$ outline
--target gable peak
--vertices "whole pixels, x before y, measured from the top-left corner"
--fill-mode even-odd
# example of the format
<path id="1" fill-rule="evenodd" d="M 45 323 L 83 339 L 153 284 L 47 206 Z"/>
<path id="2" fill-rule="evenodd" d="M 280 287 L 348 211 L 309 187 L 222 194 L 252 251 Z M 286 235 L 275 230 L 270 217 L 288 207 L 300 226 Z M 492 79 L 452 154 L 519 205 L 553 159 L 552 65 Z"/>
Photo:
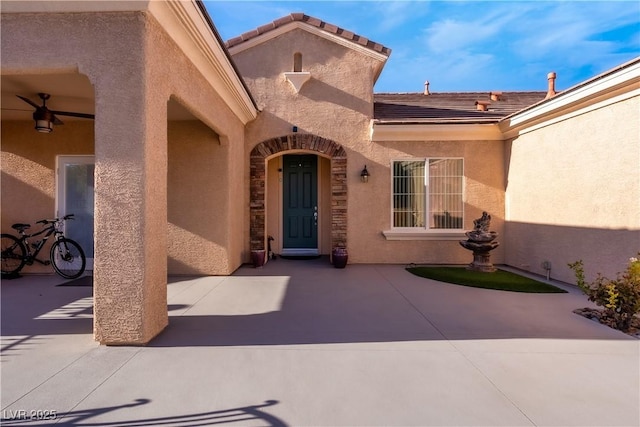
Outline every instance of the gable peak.
<path id="1" fill-rule="evenodd" d="M 296 12 L 285 16 L 250 31 L 246 32 L 239 36 L 228 40 L 225 44 L 227 48 L 238 46 L 250 40 L 292 23 L 303 23 L 319 29 L 326 32 L 355 43 L 388 57 L 391 53 L 391 49 L 345 29 L 300 12 Z"/>

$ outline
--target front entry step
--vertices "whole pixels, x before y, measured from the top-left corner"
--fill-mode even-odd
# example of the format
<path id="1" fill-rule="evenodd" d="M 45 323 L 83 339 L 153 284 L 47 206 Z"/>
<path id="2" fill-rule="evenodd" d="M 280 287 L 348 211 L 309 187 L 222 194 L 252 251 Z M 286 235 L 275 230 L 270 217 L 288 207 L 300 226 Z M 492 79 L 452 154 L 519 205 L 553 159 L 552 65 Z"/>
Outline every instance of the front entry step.
<path id="1" fill-rule="evenodd" d="M 319 256 L 320 254 L 318 249 L 306 248 L 283 248 L 280 255 L 285 256 L 289 256 L 293 257 L 298 256 L 304 257 L 309 256 Z"/>

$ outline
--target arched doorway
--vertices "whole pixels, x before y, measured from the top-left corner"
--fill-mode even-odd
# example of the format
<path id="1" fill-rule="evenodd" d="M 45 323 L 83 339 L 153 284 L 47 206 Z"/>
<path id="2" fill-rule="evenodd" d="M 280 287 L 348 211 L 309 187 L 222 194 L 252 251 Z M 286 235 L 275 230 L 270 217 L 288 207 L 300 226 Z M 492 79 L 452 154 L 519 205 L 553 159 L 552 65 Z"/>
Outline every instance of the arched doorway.
<path id="1" fill-rule="evenodd" d="M 267 248 L 267 220 L 266 216 L 267 186 L 267 161 L 275 157 L 291 154 L 307 154 L 330 159 L 329 176 L 330 187 L 328 205 L 331 248 L 340 247 L 347 248 L 347 210 L 346 153 L 343 147 L 333 141 L 311 134 L 290 134 L 264 141 L 255 146 L 250 154 L 250 250 L 262 250 Z"/>

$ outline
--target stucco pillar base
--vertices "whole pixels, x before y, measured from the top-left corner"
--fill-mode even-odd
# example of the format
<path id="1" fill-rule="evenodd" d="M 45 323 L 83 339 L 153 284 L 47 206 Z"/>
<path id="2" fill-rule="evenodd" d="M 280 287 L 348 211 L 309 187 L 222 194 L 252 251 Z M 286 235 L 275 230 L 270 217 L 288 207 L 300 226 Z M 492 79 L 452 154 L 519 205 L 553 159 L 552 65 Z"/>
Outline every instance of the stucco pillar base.
<path id="1" fill-rule="evenodd" d="M 94 339 L 102 345 L 115 346 L 145 346 L 163 331 L 168 325 L 168 318 L 166 298 L 166 281 L 159 278 L 136 281 L 133 277 L 127 284 L 123 279 L 117 280 L 110 276 L 103 277 L 101 271 L 94 271 Z"/>
<path id="2" fill-rule="evenodd" d="M 145 346 L 164 331 L 168 325 L 168 323 L 161 327 L 156 330 L 152 331 L 148 334 L 137 339 L 127 340 L 121 340 L 117 339 L 113 340 L 108 339 L 106 340 L 98 340 L 100 345 L 109 346 Z"/>

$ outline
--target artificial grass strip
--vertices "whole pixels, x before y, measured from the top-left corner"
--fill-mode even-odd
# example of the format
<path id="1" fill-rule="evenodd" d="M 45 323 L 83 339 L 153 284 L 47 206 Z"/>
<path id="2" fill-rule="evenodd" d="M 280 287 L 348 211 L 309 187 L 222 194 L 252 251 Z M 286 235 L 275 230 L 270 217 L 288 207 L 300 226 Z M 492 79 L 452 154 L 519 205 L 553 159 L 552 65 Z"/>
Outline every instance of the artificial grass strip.
<path id="1" fill-rule="evenodd" d="M 545 283 L 503 270 L 499 270 L 490 273 L 486 273 L 469 270 L 463 267 L 410 267 L 406 270 L 415 275 L 426 278 L 448 283 L 472 287 L 516 292 L 533 293 L 566 293 L 566 291 L 552 285 Z"/>

